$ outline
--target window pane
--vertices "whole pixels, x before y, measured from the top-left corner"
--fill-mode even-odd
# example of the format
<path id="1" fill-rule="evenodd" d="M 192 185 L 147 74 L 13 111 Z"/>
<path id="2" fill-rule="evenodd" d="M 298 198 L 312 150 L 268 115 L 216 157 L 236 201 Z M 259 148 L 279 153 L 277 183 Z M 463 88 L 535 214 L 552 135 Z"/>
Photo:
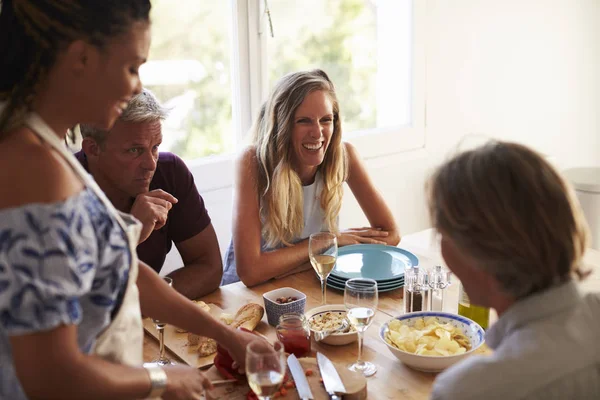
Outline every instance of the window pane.
<path id="1" fill-rule="evenodd" d="M 231 49 L 230 30 L 231 12 L 230 1 L 218 1 L 179 0 L 175 3 L 171 0 L 153 0 L 152 5 L 152 41 L 149 61 L 142 68 L 140 72 L 143 84 L 155 93 L 164 104 L 171 109 L 169 117 L 163 124 L 163 140 L 162 151 L 171 151 L 186 159 L 191 159 L 234 151 L 234 142 L 232 124 L 232 116 L 230 60 Z"/>
<path id="2" fill-rule="evenodd" d="M 274 32 L 274 39 L 268 31 L 268 23 L 263 23 L 262 28 L 268 35 L 267 43 L 269 90 L 276 80 L 290 72 L 320 67 L 327 73 L 336 86 L 346 132 L 357 130 L 405 125 L 410 123 L 411 86 L 410 75 L 412 56 L 411 40 L 412 30 L 411 0 L 269 0 Z"/>

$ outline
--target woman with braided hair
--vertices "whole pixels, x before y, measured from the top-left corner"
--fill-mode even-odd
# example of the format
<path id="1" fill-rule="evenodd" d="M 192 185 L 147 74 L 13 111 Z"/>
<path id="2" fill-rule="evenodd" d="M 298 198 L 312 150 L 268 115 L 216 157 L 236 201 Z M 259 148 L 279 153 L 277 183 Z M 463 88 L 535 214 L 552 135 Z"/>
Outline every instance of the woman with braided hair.
<path id="1" fill-rule="evenodd" d="M 150 40 L 150 0 L 1 0 L 0 5 L 0 193 L 0 399 L 94 399 L 98 398 L 125 399 L 160 397 L 167 399 L 198 399 L 212 384 L 199 370 L 183 366 L 142 368 L 142 338 L 141 313 L 200 335 L 217 338 L 239 365 L 243 366 L 246 344 L 256 336 L 226 327 L 169 287 L 146 265 L 137 261 L 135 249 L 140 223 L 129 215 L 119 214 L 65 146 L 67 130 L 79 123 L 89 123 L 105 129 L 110 128 L 132 97 L 142 90 L 137 70 L 147 58 Z"/>

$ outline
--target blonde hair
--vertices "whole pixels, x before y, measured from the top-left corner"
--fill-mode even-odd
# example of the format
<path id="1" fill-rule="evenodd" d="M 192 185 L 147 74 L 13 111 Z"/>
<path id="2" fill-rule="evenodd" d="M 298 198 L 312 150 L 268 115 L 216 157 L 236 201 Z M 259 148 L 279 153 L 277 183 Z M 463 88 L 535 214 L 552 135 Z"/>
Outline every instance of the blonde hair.
<path id="1" fill-rule="evenodd" d="M 588 273 L 581 271 L 581 260 L 588 242 L 588 230 L 583 214 L 571 188 L 553 167 L 534 151 L 520 144 L 495 141 L 456 156 L 438 168 L 428 183 L 429 211 L 433 224 L 438 231 L 452 240 L 458 248 L 476 259 L 480 268 L 492 274 L 498 281 L 505 292 L 517 298 L 521 298 L 571 279 L 574 274 L 580 279 Z"/>
<path id="2" fill-rule="evenodd" d="M 326 227 L 333 232 L 338 232 L 337 221 L 342 202 L 343 184 L 348 174 L 348 163 L 344 145 L 341 140 L 342 133 L 339 106 L 334 86 L 325 72 L 318 70 L 290 73 L 278 81 L 268 99 L 263 105 L 252 129 L 252 142 L 256 149 L 256 157 L 258 161 L 258 180 L 257 185 L 260 198 L 260 214 L 263 221 L 262 234 L 269 246 L 273 247 L 280 244 L 291 245 L 292 240 L 300 235 L 304 227 L 303 212 L 303 194 L 301 179 L 292 166 L 293 149 L 292 144 L 292 132 L 294 124 L 294 114 L 307 95 L 315 91 L 325 91 L 332 103 L 334 118 L 332 136 L 323 162 L 319 167 L 323 182 L 323 188 L 321 194 L 321 206 L 324 212 Z"/>

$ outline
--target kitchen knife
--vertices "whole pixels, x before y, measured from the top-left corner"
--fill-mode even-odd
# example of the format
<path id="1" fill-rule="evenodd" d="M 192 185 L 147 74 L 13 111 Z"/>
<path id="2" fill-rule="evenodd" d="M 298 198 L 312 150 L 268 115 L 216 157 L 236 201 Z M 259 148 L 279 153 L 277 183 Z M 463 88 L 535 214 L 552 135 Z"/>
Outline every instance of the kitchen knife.
<path id="1" fill-rule="evenodd" d="M 341 397 L 337 396 L 336 393 L 346 393 L 345 387 L 334 365 L 326 356 L 321 353 L 317 353 L 317 362 L 320 369 L 321 375 L 325 388 L 331 399 L 341 399 Z"/>
<path id="2" fill-rule="evenodd" d="M 294 354 L 292 354 L 287 358 L 287 363 L 290 370 L 295 383 L 296 388 L 298 392 L 299 397 L 303 400 L 314 399 L 307 379 L 304 371 L 300 363 Z"/>

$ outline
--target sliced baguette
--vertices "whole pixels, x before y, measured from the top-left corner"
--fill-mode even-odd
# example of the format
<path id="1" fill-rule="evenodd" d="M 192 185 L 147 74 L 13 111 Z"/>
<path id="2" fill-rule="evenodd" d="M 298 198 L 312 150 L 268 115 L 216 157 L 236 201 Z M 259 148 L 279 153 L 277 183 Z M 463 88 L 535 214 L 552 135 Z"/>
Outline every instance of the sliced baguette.
<path id="1" fill-rule="evenodd" d="M 241 307 L 237 312 L 233 321 L 230 326 L 234 328 L 242 327 L 251 331 L 253 331 L 256 327 L 263 317 L 264 313 L 263 307 L 258 304 L 253 303 L 249 303 Z"/>

